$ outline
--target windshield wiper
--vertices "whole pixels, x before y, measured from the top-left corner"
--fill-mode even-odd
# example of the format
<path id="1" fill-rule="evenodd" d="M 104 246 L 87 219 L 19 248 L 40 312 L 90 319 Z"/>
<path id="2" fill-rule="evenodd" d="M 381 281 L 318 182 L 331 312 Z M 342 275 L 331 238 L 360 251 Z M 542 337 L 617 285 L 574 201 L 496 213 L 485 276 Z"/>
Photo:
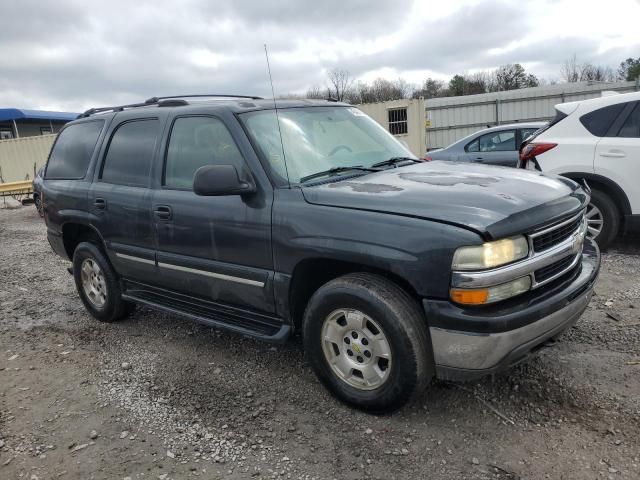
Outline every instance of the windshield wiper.
<path id="1" fill-rule="evenodd" d="M 383 161 L 375 163 L 370 167 L 394 166 L 398 164 L 403 162 L 410 161 L 416 163 L 421 163 L 421 161 L 417 159 L 410 157 L 393 157 Z"/>
<path id="2" fill-rule="evenodd" d="M 370 172 L 376 172 L 380 170 L 374 168 L 364 167 L 359 165 L 357 166 L 350 166 L 334 167 L 327 170 L 308 175 L 300 178 L 300 184 L 310 180 L 324 176 L 332 175 L 346 171 L 353 170 L 358 170 Z"/>

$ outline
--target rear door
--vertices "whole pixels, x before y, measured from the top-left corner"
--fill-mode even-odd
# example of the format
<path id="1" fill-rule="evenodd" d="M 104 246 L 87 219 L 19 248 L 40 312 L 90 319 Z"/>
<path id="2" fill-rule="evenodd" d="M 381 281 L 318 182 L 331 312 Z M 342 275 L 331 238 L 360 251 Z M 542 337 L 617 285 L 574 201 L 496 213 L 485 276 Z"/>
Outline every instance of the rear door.
<path id="1" fill-rule="evenodd" d="M 184 115 L 173 119 L 165 139 L 162 160 L 156 164 L 155 185 L 152 201 L 153 223 L 157 242 L 158 280 L 165 288 L 205 300 L 269 313 L 274 311 L 273 286 L 273 260 L 271 246 L 271 210 L 273 199 L 273 190 L 249 142 L 232 114 L 222 111 L 217 115 Z M 252 175 L 258 191 L 248 196 L 198 196 L 193 191 L 193 175 L 200 166 L 232 164 L 243 175 Z"/>
<path id="2" fill-rule="evenodd" d="M 463 158 L 467 161 L 492 165 L 496 165 L 513 167 L 517 166 L 518 155 L 516 143 L 516 129 L 510 129 L 490 132 L 479 137 L 465 146 L 466 153 Z"/>
<path id="3" fill-rule="evenodd" d="M 640 213 L 640 102 L 630 102 L 625 104 L 620 114 L 613 122 L 603 137 L 597 143 L 594 163 L 595 173 L 610 178 L 622 188 L 627 196 L 631 205 L 632 213 L 636 214 Z"/>
<path id="4" fill-rule="evenodd" d="M 117 115 L 112 123 L 114 127 L 104 143 L 100 153 L 101 162 L 90 190 L 88 201 L 93 223 L 103 237 L 109 258 L 116 269 L 122 276 L 148 282 L 156 277 L 155 256 L 153 228 L 151 217 L 151 201 L 150 178 L 152 163 L 159 147 L 164 118 L 158 115 L 133 117 L 130 112 Z"/>

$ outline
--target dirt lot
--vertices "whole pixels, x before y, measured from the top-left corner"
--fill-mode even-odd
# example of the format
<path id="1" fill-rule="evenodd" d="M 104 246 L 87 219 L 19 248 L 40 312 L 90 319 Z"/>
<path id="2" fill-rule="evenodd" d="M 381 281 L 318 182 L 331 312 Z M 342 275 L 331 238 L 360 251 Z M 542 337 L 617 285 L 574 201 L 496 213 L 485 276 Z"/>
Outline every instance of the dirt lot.
<path id="1" fill-rule="evenodd" d="M 177 479 L 181 478 L 454 479 L 564 479 L 640 479 L 640 240 L 627 239 L 605 254 L 596 294 L 582 320 L 551 348 L 544 349 L 536 359 L 501 376 L 467 384 L 435 383 L 418 402 L 391 416 L 376 417 L 342 406 L 321 387 L 305 362 L 299 340 L 278 348 L 140 308 L 128 321 L 102 325 L 85 314 L 63 260 L 52 254 L 45 238 L 45 227 L 32 206 L 0 211 L 0 479 Z"/>

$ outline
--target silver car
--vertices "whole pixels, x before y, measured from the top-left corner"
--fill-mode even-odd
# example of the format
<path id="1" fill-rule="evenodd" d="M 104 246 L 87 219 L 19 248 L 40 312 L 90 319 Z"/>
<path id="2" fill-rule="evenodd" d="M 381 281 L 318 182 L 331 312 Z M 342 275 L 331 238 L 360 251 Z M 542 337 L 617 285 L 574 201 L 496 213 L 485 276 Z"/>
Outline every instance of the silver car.
<path id="1" fill-rule="evenodd" d="M 441 160 L 471 162 L 512 167 L 518 167 L 519 146 L 526 138 L 545 125 L 546 122 L 526 122 L 521 123 L 507 124 L 481 130 L 454 143 L 443 149 L 428 152 L 425 158 L 427 160 Z"/>

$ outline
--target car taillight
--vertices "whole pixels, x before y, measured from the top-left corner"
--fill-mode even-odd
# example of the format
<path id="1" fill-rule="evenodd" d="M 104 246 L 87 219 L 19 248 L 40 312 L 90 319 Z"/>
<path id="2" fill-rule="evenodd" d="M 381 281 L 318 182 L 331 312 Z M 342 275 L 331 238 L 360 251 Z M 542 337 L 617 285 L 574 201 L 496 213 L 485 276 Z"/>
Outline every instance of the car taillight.
<path id="1" fill-rule="evenodd" d="M 555 143 L 541 143 L 531 142 L 524 145 L 520 150 L 518 167 L 524 169 L 540 170 L 539 166 L 537 166 L 536 156 L 537 156 L 557 146 Z"/>
<path id="2" fill-rule="evenodd" d="M 526 144 L 520 153 L 520 158 L 521 162 L 532 159 L 558 145 L 554 143 L 536 143 L 534 142 Z"/>
<path id="3" fill-rule="evenodd" d="M 432 156 L 428 155 L 425 155 L 419 159 L 426 162 L 432 161 L 433 160 Z"/>

